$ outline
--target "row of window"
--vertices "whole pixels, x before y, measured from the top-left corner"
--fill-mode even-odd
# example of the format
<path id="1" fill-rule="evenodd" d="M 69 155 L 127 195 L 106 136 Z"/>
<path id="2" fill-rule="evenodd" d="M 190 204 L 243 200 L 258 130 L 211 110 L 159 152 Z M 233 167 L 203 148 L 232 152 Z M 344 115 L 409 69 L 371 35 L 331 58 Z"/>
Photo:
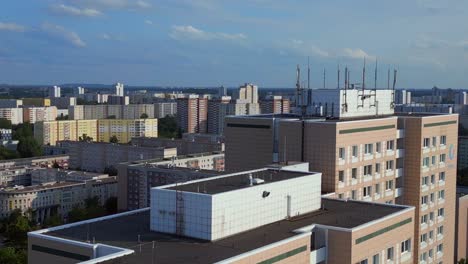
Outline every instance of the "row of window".
<path id="1" fill-rule="evenodd" d="M 422 234 L 420 237 L 421 244 L 422 243 L 426 243 L 430 240 L 433 240 L 434 238 L 434 231 L 432 230 L 427 233 Z M 437 228 L 437 235 L 441 235 L 442 237 L 444 229 L 443 225 L 442 225 Z"/>
<path id="2" fill-rule="evenodd" d="M 363 167 L 363 175 L 366 176 L 371 176 L 373 173 L 373 165 L 366 165 L 364 166 Z M 390 160 L 386 161 L 385 166 L 386 171 L 389 171 L 394 170 L 395 164 L 394 160 Z M 338 174 L 338 179 L 341 183 L 345 181 L 345 174 L 343 170 L 340 170 Z M 356 168 L 352 168 L 351 173 L 352 180 L 353 179 L 357 179 L 358 169 Z M 375 167 L 375 173 L 381 173 L 381 165 L 380 163 L 376 163 L 374 169 Z"/>
<path id="3" fill-rule="evenodd" d="M 435 201 L 435 193 L 430 193 L 429 195 L 425 195 L 421 197 L 421 205 L 426 205 L 429 203 L 427 202 L 434 203 Z M 438 190 L 438 199 L 440 200 L 444 200 L 445 198 L 445 192 L 444 190 L 440 190 L 439 192 Z"/>
<path id="4" fill-rule="evenodd" d="M 369 155 L 375 153 L 380 153 L 382 152 L 382 143 L 380 142 L 376 142 L 378 143 L 373 144 L 375 143 L 365 144 L 364 147 L 364 154 Z M 388 140 L 390 141 L 386 141 L 386 150 L 394 150 L 395 144 L 394 140 Z M 358 145 L 353 145 L 352 148 L 352 153 L 351 153 L 353 158 L 357 158 L 359 154 Z M 339 158 L 341 159 L 345 159 L 346 157 L 346 150 L 344 147 L 340 147 L 339 150 Z M 374 151 L 374 145 L 375 147 L 375 152 Z"/>
<path id="5" fill-rule="evenodd" d="M 434 212 L 430 212 L 429 214 L 425 214 L 421 216 L 421 224 L 428 224 L 428 220 L 429 221 L 433 222 L 434 220 Z M 444 208 L 439 208 L 437 211 L 438 218 L 439 217 L 444 217 L 445 213 L 445 212 Z M 440 227 L 442 227 L 442 231 L 443 231 L 443 226 Z M 440 233 L 442 234 L 444 232 Z"/>
<path id="6" fill-rule="evenodd" d="M 431 142 L 431 138 L 428 137 L 423 139 L 423 146 L 424 148 L 435 147 L 437 146 L 437 138 L 438 137 L 434 136 L 432 138 L 432 145 Z M 446 145 L 446 137 L 447 136 L 444 135 L 440 136 L 440 145 Z"/>
<path id="7" fill-rule="evenodd" d="M 421 181 L 421 185 L 422 187 L 427 186 L 429 186 L 429 184 L 435 184 L 435 175 L 433 174 L 429 177 L 430 176 L 426 176 L 422 177 Z M 445 172 L 439 172 L 439 181 L 445 181 Z"/>
<path id="8" fill-rule="evenodd" d="M 372 186 L 365 186 L 367 187 L 363 187 L 363 197 L 368 197 L 372 195 Z M 385 191 L 389 191 L 393 189 L 393 180 L 389 180 L 385 182 Z M 381 190 L 381 185 L 382 184 L 379 183 L 375 184 L 374 193 L 376 194 L 380 194 Z"/>
<path id="9" fill-rule="evenodd" d="M 430 157 L 425 157 L 423 158 L 423 162 L 422 166 L 425 167 L 433 166 L 436 165 L 436 156 L 432 156 L 430 160 Z M 446 155 L 447 154 L 443 153 L 439 155 L 439 163 L 445 163 L 446 161 Z"/>
<path id="10" fill-rule="evenodd" d="M 420 255 L 420 262 L 425 262 L 430 258 L 432 259 L 434 257 L 433 254 L 433 249 L 431 249 L 427 252 L 425 252 Z M 442 244 L 438 244 L 436 249 L 438 254 L 439 253 L 442 254 L 443 252 L 443 244 L 441 243 Z M 441 263 L 443 262 L 438 262 Z"/>
<path id="11" fill-rule="evenodd" d="M 405 254 L 406 253 L 411 252 L 411 239 L 409 239 L 402 242 L 401 243 L 401 254 Z M 394 261 L 395 256 L 394 251 L 394 247 L 391 247 L 386 250 L 386 258 L 387 262 L 390 261 Z M 377 254 L 372 257 L 372 264 L 380 264 L 380 263 L 381 257 L 380 259 L 380 254 Z M 369 260 L 367 259 L 361 261 L 357 264 L 369 264 Z"/>

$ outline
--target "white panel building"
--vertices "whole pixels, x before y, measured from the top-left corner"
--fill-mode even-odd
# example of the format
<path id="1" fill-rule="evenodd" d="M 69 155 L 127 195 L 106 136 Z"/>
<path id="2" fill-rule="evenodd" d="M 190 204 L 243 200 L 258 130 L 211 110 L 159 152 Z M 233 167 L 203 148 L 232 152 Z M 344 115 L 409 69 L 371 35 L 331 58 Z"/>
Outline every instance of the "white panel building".
<path id="1" fill-rule="evenodd" d="M 392 90 L 371 90 L 351 89 L 346 90 L 340 89 L 319 89 L 315 90 L 312 90 L 311 105 L 308 106 L 308 114 L 316 115 L 339 118 L 346 118 L 370 116 L 385 115 L 390 115 L 394 114 L 394 96 Z"/>
<path id="2" fill-rule="evenodd" d="M 283 167 L 282 169 L 276 168 L 267 168 L 237 173 L 179 184 L 156 187 L 151 190 L 151 230 L 161 232 L 174 234 L 212 241 L 223 238 L 288 218 L 307 213 L 320 209 L 321 193 L 321 173 L 304 172 L 291 168 Z"/>

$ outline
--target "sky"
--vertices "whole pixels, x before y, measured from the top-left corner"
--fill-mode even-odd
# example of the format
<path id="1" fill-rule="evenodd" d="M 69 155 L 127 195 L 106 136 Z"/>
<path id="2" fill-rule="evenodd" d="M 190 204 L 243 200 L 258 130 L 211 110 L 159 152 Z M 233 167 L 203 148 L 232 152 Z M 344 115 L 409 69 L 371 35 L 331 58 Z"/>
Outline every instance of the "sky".
<path id="1" fill-rule="evenodd" d="M 398 69 L 397 88 L 430 88 L 435 85 L 444 88 L 468 88 L 468 0 L 393 0 L 389 1 L 363 0 L 124 0 L 2 0 L 0 11 L 0 83 L 19 84 L 110 83 L 121 82 L 129 85 L 211 87 L 223 85 L 233 88 L 249 81 L 261 87 L 294 87 L 297 63 L 305 73 L 309 56 L 312 87 L 322 87 L 324 68 L 326 72 L 326 87 L 337 88 L 337 68 L 349 67 L 352 82 L 360 82 L 364 58 L 367 63 L 366 86 L 374 87 L 374 66 L 378 63 L 378 87 L 387 87 L 387 69 Z"/>

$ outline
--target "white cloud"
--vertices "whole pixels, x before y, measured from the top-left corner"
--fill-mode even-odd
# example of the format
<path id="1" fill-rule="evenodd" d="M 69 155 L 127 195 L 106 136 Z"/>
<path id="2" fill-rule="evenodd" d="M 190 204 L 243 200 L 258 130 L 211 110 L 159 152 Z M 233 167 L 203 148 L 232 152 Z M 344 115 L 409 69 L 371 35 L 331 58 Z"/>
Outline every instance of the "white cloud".
<path id="1" fill-rule="evenodd" d="M 15 23 L 8 23 L 0 22 L 0 31 L 8 31 L 19 32 L 23 32 L 27 29 L 23 26 Z"/>
<path id="2" fill-rule="evenodd" d="M 76 47 L 85 47 L 86 43 L 80 38 L 78 34 L 72 31 L 70 31 L 61 26 L 48 23 L 44 23 L 43 25 L 42 23 L 41 29 L 46 33 L 52 37 L 59 39 L 72 45 Z"/>
<path id="3" fill-rule="evenodd" d="M 79 8 L 74 6 L 62 4 L 58 4 L 60 5 L 55 5 L 51 6 L 51 9 L 54 13 L 62 15 L 80 16 L 89 17 L 95 17 L 103 14 L 99 11 L 99 10 L 91 8 Z"/>
<path id="4" fill-rule="evenodd" d="M 150 20 L 145 20 L 145 23 L 149 25 L 153 25 L 153 22 Z"/>
<path id="5" fill-rule="evenodd" d="M 209 32 L 198 29 L 190 25 L 185 26 L 173 26 L 170 34 L 169 34 L 171 38 L 178 40 L 188 39 L 191 40 L 227 40 L 236 41 L 248 39 L 246 35 L 242 33 L 234 34 L 223 33 L 213 32 Z"/>
<path id="6" fill-rule="evenodd" d="M 345 57 L 355 59 L 365 59 L 363 58 L 372 59 L 370 60 L 375 59 L 375 56 L 370 55 L 363 50 L 359 48 L 356 49 L 346 48 L 344 49 L 343 50 L 343 54 L 341 54 Z"/>
<path id="7" fill-rule="evenodd" d="M 311 55 L 312 56 L 327 57 L 331 56 L 329 52 L 322 49 L 311 43 L 303 41 L 304 40 L 295 39 L 291 39 L 289 43 L 286 44 L 287 48 L 293 51 L 298 53 L 302 56 L 307 56 Z"/>
<path id="8" fill-rule="evenodd" d="M 99 38 L 103 40 L 116 41 L 123 41 L 124 39 L 125 38 L 121 35 L 113 35 L 106 33 L 104 33 L 100 35 Z"/>
<path id="9" fill-rule="evenodd" d="M 149 1 L 141 0 L 67 0 L 73 3 L 77 6 L 89 8 L 100 9 L 128 9 L 132 10 L 139 9 L 148 9 L 152 7 L 151 3 Z"/>

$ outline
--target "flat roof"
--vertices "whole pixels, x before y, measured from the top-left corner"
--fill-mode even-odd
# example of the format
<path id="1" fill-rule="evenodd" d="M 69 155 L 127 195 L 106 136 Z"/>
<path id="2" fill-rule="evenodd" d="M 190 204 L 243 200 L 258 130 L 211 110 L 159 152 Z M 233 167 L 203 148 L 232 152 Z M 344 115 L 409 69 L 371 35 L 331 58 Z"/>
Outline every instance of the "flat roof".
<path id="1" fill-rule="evenodd" d="M 122 258 L 125 263 L 151 263 L 152 256 L 152 242 L 155 241 L 154 263 L 164 264 L 177 263 L 211 263 L 227 259 L 276 242 L 298 235 L 294 230 L 314 224 L 345 228 L 353 228 L 406 209 L 409 207 L 351 201 L 322 199 L 324 209 L 287 220 L 283 220 L 226 238 L 212 242 L 150 231 L 150 210 L 105 220 L 88 223 L 45 233 L 46 235 L 85 242 L 94 239 L 96 243 L 100 243 L 135 250 L 134 254 Z M 137 240 L 140 235 L 140 244 Z"/>
<path id="2" fill-rule="evenodd" d="M 265 169 L 245 172 L 226 175 L 219 177 L 205 179 L 165 188 L 166 189 L 188 192 L 210 194 L 216 194 L 250 187 L 250 176 L 254 179 L 260 179 L 264 181 L 264 184 L 281 181 L 304 176 L 316 174 L 315 172 L 310 172 L 306 173 L 302 172 L 288 171 L 279 169 L 267 168 Z"/>

